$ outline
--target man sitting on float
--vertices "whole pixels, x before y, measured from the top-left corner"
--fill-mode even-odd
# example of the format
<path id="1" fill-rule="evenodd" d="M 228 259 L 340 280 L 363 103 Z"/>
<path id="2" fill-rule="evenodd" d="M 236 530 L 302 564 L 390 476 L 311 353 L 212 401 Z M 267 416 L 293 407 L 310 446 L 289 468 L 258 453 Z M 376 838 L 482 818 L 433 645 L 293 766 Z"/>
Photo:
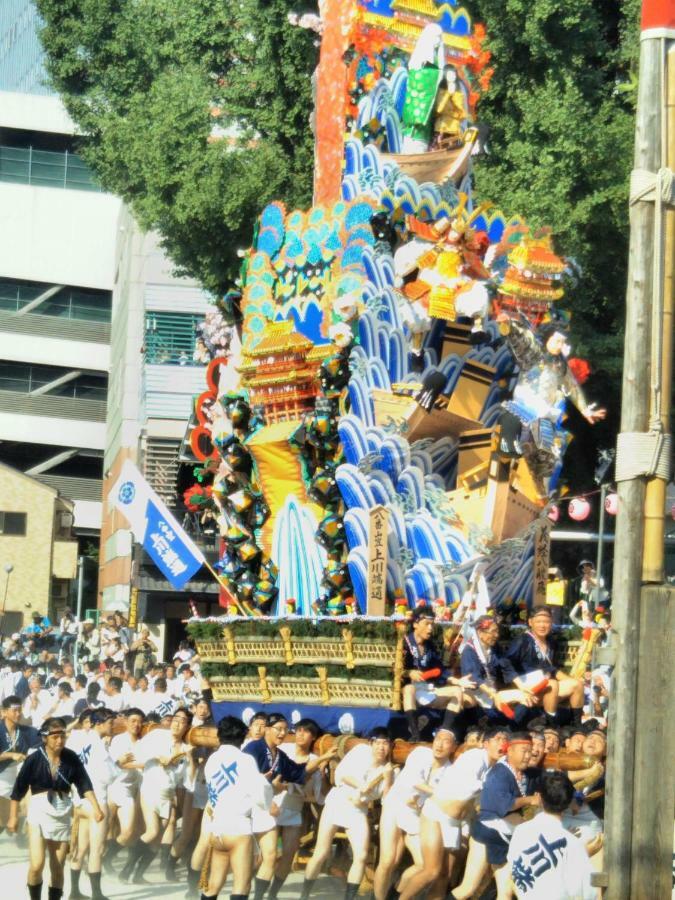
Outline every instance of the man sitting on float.
<path id="1" fill-rule="evenodd" d="M 464 691 L 476 686 L 470 677 L 455 678 L 443 667 L 442 658 L 432 640 L 435 617 L 430 606 L 420 605 L 412 613 L 410 629 L 404 639 L 404 673 L 409 682 L 403 689 L 403 707 L 406 714 L 411 741 L 420 741 L 419 721 L 422 714 L 420 707 L 445 710 L 442 725 L 443 729 L 452 730 L 455 718 L 464 706 Z"/>
<path id="2" fill-rule="evenodd" d="M 545 606 L 535 606 L 529 614 L 527 631 L 512 641 L 505 655 L 517 674 L 513 683 L 536 703 L 541 702 L 546 714 L 551 720 L 555 720 L 560 700 L 568 700 L 571 711 L 572 724 L 576 725 L 580 724 L 584 701 L 584 680 L 572 677 L 557 667 L 554 661 L 555 647 L 551 638 L 552 616 L 550 609 Z"/>
<path id="3" fill-rule="evenodd" d="M 499 639 L 499 626 L 491 615 L 482 615 L 474 623 L 474 635 L 465 642 L 462 648 L 460 662 L 462 676 L 471 678 L 477 687 L 474 691 L 465 692 L 464 704 L 468 706 L 480 707 L 487 711 L 487 716 L 498 724 L 506 724 L 506 720 L 518 719 L 517 713 L 512 707 L 519 703 L 522 707 L 533 707 L 537 701 L 533 694 L 520 688 L 504 689 L 505 685 L 510 685 L 517 681 L 518 675 L 509 659 L 500 654 L 496 646 Z"/>

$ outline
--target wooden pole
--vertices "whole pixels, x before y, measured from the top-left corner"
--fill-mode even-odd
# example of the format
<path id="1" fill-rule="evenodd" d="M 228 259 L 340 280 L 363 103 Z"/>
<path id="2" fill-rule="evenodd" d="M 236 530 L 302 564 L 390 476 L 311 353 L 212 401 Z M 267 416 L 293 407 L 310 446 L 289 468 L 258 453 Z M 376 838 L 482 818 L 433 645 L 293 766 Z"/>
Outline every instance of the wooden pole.
<path id="1" fill-rule="evenodd" d="M 590 768 L 597 760 L 581 753 L 564 750 L 546 755 L 540 764 L 546 768 L 552 768 L 568 771 Z M 340 758 L 353 747 L 369 743 L 368 739 L 350 735 L 337 736 L 325 734 L 317 739 L 312 749 L 318 755 L 322 755 L 334 747 L 338 748 Z M 198 726 L 190 729 L 186 737 L 187 742 L 193 746 L 218 749 L 217 728 L 210 726 Z M 403 765 L 412 751 L 419 746 L 431 747 L 429 743 L 416 743 L 395 739 L 392 746 L 392 761 L 398 765 Z M 461 745 L 455 753 L 455 757 L 470 748 Z M 287 737 L 289 742 L 294 742 L 294 734 Z M 116 729 L 123 730 L 122 724 L 116 724 Z"/>
<path id="2" fill-rule="evenodd" d="M 661 378 L 661 399 L 660 418 L 664 434 L 670 433 L 673 366 L 673 314 L 675 290 L 675 208 L 665 207 L 663 215 L 664 230 L 663 253 L 664 266 L 662 334 L 663 338 L 661 359 L 652 361 L 653 365 L 659 366 Z M 664 580 L 665 534 L 665 514 L 667 479 L 655 477 L 649 480 L 646 490 L 643 577 L 644 582 L 661 584 Z M 667 55 L 666 69 L 665 124 L 665 165 L 675 172 L 675 46 L 671 45 Z M 655 410 L 651 407 L 650 412 L 654 414 Z"/>
<path id="3" fill-rule="evenodd" d="M 616 653 L 609 725 L 609 749 L 605 814 L 606 852 L 605 860 L 608 882 L 607 900 L 626 900 L 630 897 L 634 790 L 635 744 L 640 626 L 639 606 L 641 585 L 645 478 L 636 478 L 618 484 L 619 506 L 616 525 L 612 615 L 613 647 Z M 622 432 L 646 432 L 648 423 L 650 375 L 647 353 L 650 343 L 654 203 L 638 202 L 630 208 L 630 245 L 626 311 L 621 427 Z M 660 98 L 662 67 L 662 38 L 643 38 L 641 45 L 635 148 L 635 168 L 657 173 L 661 158 L 661 121 Z"/>
<path id="4" fill-rule="evenodd" d="M 630 898 L 670 898 L 672 889 L 673 813 L 675 806 L 675 767 L 673 763 L 673 747 L 675 743 L 675 729 L 672 712 L 675 707 L 675 643 L 673 625 L 675 614 L 675 586 L 651 586 L 643 587 L 640 602 L 640 652 L 635 739 L 634 792 L 632 810 L 632 848 Z M 617 698 L 613 691 L 612 702 Z"/>

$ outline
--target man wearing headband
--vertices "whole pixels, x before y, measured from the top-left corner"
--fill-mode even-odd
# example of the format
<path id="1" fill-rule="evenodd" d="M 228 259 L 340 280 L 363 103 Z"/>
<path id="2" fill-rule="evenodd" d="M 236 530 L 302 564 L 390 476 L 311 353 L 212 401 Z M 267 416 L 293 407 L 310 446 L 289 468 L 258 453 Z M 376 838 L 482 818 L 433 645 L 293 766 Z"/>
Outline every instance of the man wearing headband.
<path id="1" fill-rule="evenodd" d="M 516 732 L 509 737 L 505 755 L 487 774 L 480 798 L 480 808 L 476 819 L 472 825 L 468 856 L 462 883 L 449 894 L 455 900 L 467 900 L 475 896 L 489 865 L 492 869 L 497 887 L 497 900 L 507 900 L 511 897 L 510 882 L 510 870 L 507 864 L 507 856 L 510 839 L 516 825 L 522 823 L 522 811 L 527 806 L 540 806 L 539 795 L 530 793 L 531 788 L 525 772 L 529 765 L 531 753 L 531 738 L 528 732 Z"/>
<path id="2" fill-rule="evenodd" d="M 441 728 L 436 733 L 431 747 L 417 747 L 409 755 L 401 772 L 391 789 L 383 800 L 379 831 L 380 851 L 373 887 L 375 900 L 386 900 L 390 889 L 394 873 L 405 845 L 408 849 L 416 866 L 422 866 L 422 857 L 420 843 L 420 812 L 426 800 L 432 795 L 437 784 L 451 765 L 450 758 L 457 745 L 454 732 Z"/>
<path id="3" fill-rule="evenodd" d="M 420 831 L 422 863 L 411 866 L 403 874 L 400 884 L 401 900 L 414 900 L 426 891 L 429 900 L 439 900 L 446 896 L 447 885 L 461 841 L 463 821 L 472 814 L 476 799 L 482 789 L 488 773 L 504 754 L 504 746 L 507 736 L 506 731 L 496 728 L 487 732 L 481 746 L 464 751 L 442 775 L 435 787 L 432 796 L 426 800 L 422 809 Z"/>
<path id="4" fill-rule="evenodd" d="M 569 700 L 573 725 L 580 724 L 584 701 L 584 680 L 571 677 L 557 667 L 554 662 L 555 647 L 551 638 L 552 620 L 550 609 L 544 606 L 534 606 L 528 618 L 528 630 L 513 641 L 505 654 L 518 675 L 515 681 L 516 686 L 530 695 L 536 703 L 540 698 L 546 715 L 555 720 L 560 700 Z"/>
<path id="5" fill-rule="evenodd" d="M 506 724 L 506 719 L 512 719 L 516 716 L 511 709 L 512 705 L 532 706 L 535 701 L 529 693 L 519 689 L 504 690 L 504 686 L 511 684 L 516 680 L 517 674 L 511 663 L 507 658 L 500 655 L 496 648 L 499 637 L 499 627 L 493 616 L 485 615 L 478 618 L 474 625 L 475 633 L 462 647 L 460 662 L 462 675 L 471 678 L 477 689 L 469 693 L 466 700 L 470 703 L 491 711 L 487 715 Z"/>
<path id="6" fill-rule="evenodd" d="M 90 780 L 82 763 L 75 753 L 65 748 L 66 728 L 64 719 L 50 718 L 44 722 L 40 732 L 43 739 L 43 746 L 24 761 L 12 791 L 10 815 L 7 828 L 10 833 L 16 833 L 19 804 L 30 790 L 31 794 L 28 803 L 29 860 L 28 889 L 31 900 L 40 900 L 42 889 L 42 874 L 47 851 L 50 859 L 51 884 L 49 888 L 49 900 L 60 900 L 63 892 L 64 865 L 71 833 L 72 817 L 71 787 L 76 786 L 79 796 L 90 803 L 97 822 L 104 821 L 104 815 L 99 806 Z"/>
<path id="7" fill-rule="evenodd" d="M 146 734 L 134 749 L 134 755 L 143 766 L 139 792 L 144 831 L 138 840 L 130 846 L 127 862 L 120 873 L 121 880 L 141 884 L 145 883 L 143 875 L 156 855 L 160 851 L 162 864 L 167 865 L 175 829 L 175 813 L 177 806 L 177 794 L 183 783 L 187 763 L 186 758 L 191 748 L 185 739 L 192 721 L 192 715 L 188 710 L 180 708 L 169 718 L 168 727 L 158 728 Z"/>
<path id="8" fill-rule="evenodd" d="M 551 724 L 546 724 L 546 718 L 542 717 L 532 721 L 529 725 L 530 729 L 535 728 L 540 731 L 544 739 L 544 754 L 559 752 L 561 746 L 559 729 Z"/>
<path id="9" fill-rule="evenodd" d="M 406 714 L 411 740 L 415 742 L 420 740 L 419 720 L 421 713 L 419 706 L 445 710 L 442 724 L 443 728 L 452 730 L 454 719 L 463 707 L 463 689 L 474 687 L 473 682 L 469 677 L 457 679 L 443 666 L 442 659 L 432 640 L 435 617 L 432 608 L 421 604 L 412 613 L 410 630 L 404 639 L 404 671 L 409 683 L 403 687 L 403 707 Z"/>
<path id="10" fill-rule="evenodd" d="M 327 796 L 319 824 L 314 852 L 306 867 L 301 900 L 309 900 L 315 881 L 331 851 L 334 836 L 338 830 L 344 830 L 352 850 L 352 864 L 348 872 L 344 900 L 355 900 L 364 874 L 370 842 L 370 832 L 367 814 L 369 804 L 374 800 L 385 797 L 393 782 L 394 770 L 389 760 L 391 749 L 391 741 L 386 728 L 377 727 L 370 733 L 370 745 L 357 745 L 346 754 L 335 770 L 333 787 Z"/>

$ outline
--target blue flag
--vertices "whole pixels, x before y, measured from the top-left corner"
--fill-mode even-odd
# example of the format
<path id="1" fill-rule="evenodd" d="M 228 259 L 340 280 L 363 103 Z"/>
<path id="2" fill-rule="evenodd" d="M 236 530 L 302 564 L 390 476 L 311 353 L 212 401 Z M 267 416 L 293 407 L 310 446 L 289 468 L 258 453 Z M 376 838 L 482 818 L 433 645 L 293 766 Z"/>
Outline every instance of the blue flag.
<path id="1" fill-rule="evenodd" d="M 123 465 L 121 474 L 110 495 L 110 500 L 128 519 L 135 538 L 144 548 L 164 577 L 177 589 L 181 589 L 204 564 L 204 556 L 133 464 L 127 460 Z"/>

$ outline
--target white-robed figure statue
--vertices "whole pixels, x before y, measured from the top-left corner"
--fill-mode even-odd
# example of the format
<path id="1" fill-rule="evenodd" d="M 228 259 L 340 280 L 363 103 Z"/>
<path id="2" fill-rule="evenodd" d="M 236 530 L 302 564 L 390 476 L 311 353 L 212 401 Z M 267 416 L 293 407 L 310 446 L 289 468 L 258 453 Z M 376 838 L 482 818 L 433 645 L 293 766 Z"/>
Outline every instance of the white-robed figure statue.
<path id="1" fill-rule="evenodd" d="M 464 593 L 452 619 L 453 624 L 461 627 L 462 635 L 466 637 L 471 635 L 473 626 L 476 620 L 490 611 L 491 603 L 485 573 L 487 566 L 487 560 L 480 560 L 474 567 L 471 573 L 467 589 Z"/>
<path id="2" fill-rule="evenodd" d="M 409 62 L 407 88 L 402 118 L 402 128 L 404 136 L 402 150 L 404 154 L 424 153 L 429 149 L 433 136 L 436 101 L 440 86 L 445 76 L 445 54 L 442 28 L 435 23 L 425 27 L 418 40 Z"/>

